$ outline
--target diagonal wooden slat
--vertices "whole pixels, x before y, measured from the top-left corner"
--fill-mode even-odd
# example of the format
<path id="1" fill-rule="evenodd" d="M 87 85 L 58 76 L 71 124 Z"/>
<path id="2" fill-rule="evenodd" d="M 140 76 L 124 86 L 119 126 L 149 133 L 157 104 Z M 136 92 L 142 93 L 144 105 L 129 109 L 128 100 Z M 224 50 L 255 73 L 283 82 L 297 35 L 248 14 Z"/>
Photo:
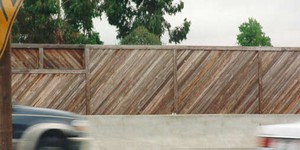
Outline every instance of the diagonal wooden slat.
<path id="1" fill-rule="evenodd" d="M 203 113 L 258 113 L 258 107 L 252 107 L 258 105 L 257 94 L 257 65 L 255 62 L 256 56 L 256 52 L 232 52 L 210 51 L 192 51 L 192 55 L 190 51 L 181 51 L 180 57 L 177 60 L 181 61 L 177 64 L 182 64 L 178 70 L 180 92 L 179 101 L 179 111 L 182 113 L 192 114 Z M 184 59 L 180 58 L 184 56 Z M 249 108 L 253 108 L 250 111 Z"/>
<path id="2" fill-rule="evenodd" d="M 13 71 L 12 82 L 12 88 L 13 98 L 22 104 L 34 106 L 60 109 L 82 114 L 90 113 L 94 115 L 126 115 L 149 114 L 169 114 L 175 112 L 181 114 L 253 114 L 257 113 L 272 114 L 300 114 L 300 48 L 252 47 L 218 47 L 178 46 L 99 46 L 69 45 L 17 45 L 12 51 L 12 67 Z"/>
<path id="3" fill-rule="evenodd" d="M 83 69 L 84 64 L 83 53 L 84 51 L 80 49 L 76 50 L 76 49 L 69 50 L 71 49 L 66 50 L 62 49 L 56 50 L 58 49 L 44 49 L 44 66 L 42 66 L 46 69 Z"/>
<path id="4" fill-rule="evenodd" d="M 25 49 L 17 49 L 19 50 L 14 50 L 12 51 L 11 64 L 12 68 L 17 69 L 37 69 L 38 65 L 38 49 L 29 49 L 31 50 Z"/>
<path id="5" fill-rule="evenodd" d="M 173 97 L 166 99 L 165 97 L 157 96 L 163 94 L 159 92 L 170 92 L 172 80 L 172 51 L 162 51 L 158 52 L 153 50 L 109 50 L 101 51 L 97 50 L 91 51 L 91 62 L 98 61 L 91 64 L 91 82 L 92 92 L 91 109 L 93 114 L 150 114 L 158 112 L 163 113 L 171 113 L 170 106 L 161 106 L 171 104 Z M 165 107 L 170 109 L 160 110 L 159 107 Z M 155 104 L 156 108 L 151 107 L 150 106 Z"/>
<path id="6" fill-rule="evenodd" d="M 275 53 L 267 52 L 263 52 L 263 60 L 269 60 L 266 62 L 273 62 L 271 63 L 267 63 L 263 71 L 265 75 L 262 77 L 263 87 L 263 100 L 262 105 L 263 109 L 263 113 L 270 114 L 286 114 L 286 113 L 290 114 L 300 113 L 300 71 L 300 52 L 279 52 Z"/>
<path id="7" fill-rule="evenodd" d="M 17 101 L 20 104 L 31 106 L 51 108 L 59 109 L 74 112 L 81 114 L 85 114 L 85 109 L 86 109 L 84 101 L 85 101 L 84 92 L 84 75 L 72 75 L 68 74 L 52 75 L 46 74 L 48 75 L 38 74 L 16 74 L 12 76 L 13 80 L 12 86 L 13 88 L 13 99 Z"/>

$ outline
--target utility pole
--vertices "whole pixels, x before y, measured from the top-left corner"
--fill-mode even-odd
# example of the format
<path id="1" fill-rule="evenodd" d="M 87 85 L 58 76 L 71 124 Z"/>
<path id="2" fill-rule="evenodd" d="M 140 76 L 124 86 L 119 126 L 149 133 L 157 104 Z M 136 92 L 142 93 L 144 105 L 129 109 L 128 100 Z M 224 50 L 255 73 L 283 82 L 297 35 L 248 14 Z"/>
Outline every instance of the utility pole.
<path id="1" fill-rule="evenodd" d="M 0 149 L 5 150 L 12 150 L 12 114 L 11 93 L 11 68 L 10 53 L 11 53 L 9 44 L 8 43 L 1 59 L 0 57 L 0 143 Z"/>

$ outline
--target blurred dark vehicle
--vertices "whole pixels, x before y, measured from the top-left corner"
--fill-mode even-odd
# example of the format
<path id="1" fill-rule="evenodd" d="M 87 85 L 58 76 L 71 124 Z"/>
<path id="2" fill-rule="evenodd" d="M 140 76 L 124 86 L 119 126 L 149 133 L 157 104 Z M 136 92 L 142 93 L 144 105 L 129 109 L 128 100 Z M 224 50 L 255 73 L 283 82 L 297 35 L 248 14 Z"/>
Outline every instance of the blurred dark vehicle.
<path id="1" fill-rule="evenodd" d="M 290 124 L 286 124 L 268 125 L 262 126 L 258 128 L 258 134 L 257 132 L 258 140 L 258 145 L 257 149 L 260 150 L 300 150 L 300 123 L 292 123 Z"/>
<path id="2" fill-rule="evenodd" d="M 50 109 L 30 107 L 26 106 L 17 105 L 13 105 L 12 113 L 13 131 L 13 144 L 14 150 L 78 150 L 82 149 L 82 145 L 89 139 L 86 132 L 88 123 L 78 115 L 68 112 Z"/>

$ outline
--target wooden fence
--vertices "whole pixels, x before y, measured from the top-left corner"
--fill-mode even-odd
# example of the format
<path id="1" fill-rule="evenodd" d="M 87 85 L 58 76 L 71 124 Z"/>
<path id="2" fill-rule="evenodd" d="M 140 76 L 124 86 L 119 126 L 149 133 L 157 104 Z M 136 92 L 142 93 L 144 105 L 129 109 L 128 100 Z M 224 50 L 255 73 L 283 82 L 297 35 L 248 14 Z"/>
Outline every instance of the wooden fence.
<path id="1" fill-rule="evenodd" d="M 284 114 L 300 114 L 300 48 L 237 47 L 208 47 L 186 46 L 103 46 L 81 45 L 34 45 L 22 44 L 12 46 L 12 88 L 13 98 L 21 104 L 40 107 L 53 108 L 70 111 L 81 114 L 104 115 L 166 114 L 176 113 L 181 114 Z"/>

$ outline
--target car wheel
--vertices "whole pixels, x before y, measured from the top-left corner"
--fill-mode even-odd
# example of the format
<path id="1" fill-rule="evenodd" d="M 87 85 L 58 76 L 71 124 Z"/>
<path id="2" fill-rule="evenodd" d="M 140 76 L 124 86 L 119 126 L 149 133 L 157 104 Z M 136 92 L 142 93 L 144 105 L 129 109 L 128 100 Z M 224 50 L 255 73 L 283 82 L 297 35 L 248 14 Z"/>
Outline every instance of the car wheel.
<path id="1" fill-rule="evenodd" d="M 48 136 L 44 136 L 39 140 L 36 150 L 67 150 L 67 142 L 65 138 L 63 137 L 56 136 L 54 135 L 46 135 Z"/>

